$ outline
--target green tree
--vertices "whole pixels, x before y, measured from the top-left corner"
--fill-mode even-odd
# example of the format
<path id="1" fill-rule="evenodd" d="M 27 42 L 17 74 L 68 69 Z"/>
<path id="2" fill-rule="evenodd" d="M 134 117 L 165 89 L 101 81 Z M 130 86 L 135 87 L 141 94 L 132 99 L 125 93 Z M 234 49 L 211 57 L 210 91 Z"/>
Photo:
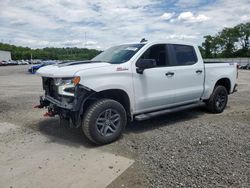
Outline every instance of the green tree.
<path id="1" fill-rule="evenodd" d="M 210 35 L 206 35 L 208 36 L 204 36 L 205 40 L 202 44 L 202 48 L 204 49 L 203 51 L 203 55 L 207 58 L 211 58 L 212 56 L 212 45 L 213 37 Z"/>
<path id="2" fill-rule="evenodd" d="M 218 39 L 219 45 L 220 45 L 222 50 L 221 55 L 224 57 L 232 57 L 236 50 L 235 43 L 238 41 L 237 32 L 235 28 L 225 28 L 219 33 L 218 37 L 219 41 Z"/>
<path id="3" fill-rule="evenodd" d="M 237 53 L 237 55 L 242 55 L 247 54 L 245 55 L 250 56 L 250 52 L 249 54 L 250 48 L 250 23 L 245 23 L 247 24 L 240 24 L 235 27 L 237 33 L 238 39 L 239 45 L 240 43 L 241 48 Z"/>
<path id="4" fill-rule="evenodd" d="M 216 57 L 250 57 L 250 23 L 243 23 L 231 28 L 225 28 L 214 36 L 209 35 L 205 36 L 204 37 L 205 41 L 202 43 L 202 47 L 200 47 L 203 57 L 207 58 Z"/>

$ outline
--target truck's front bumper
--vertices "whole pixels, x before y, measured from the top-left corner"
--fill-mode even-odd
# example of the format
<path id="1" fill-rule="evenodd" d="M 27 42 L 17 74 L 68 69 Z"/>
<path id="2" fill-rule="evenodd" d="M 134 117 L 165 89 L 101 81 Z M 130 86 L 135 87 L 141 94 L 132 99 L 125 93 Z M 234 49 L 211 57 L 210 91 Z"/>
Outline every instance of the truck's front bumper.
<path id="1" fill-rule="evenodd" d="M 74 107 L 73 103 L 62 102 L 58 100 L 53 98 L 54 97 L 49 96 L 45 96 L 44 99 L 46 101 L 48 101 L 54 105 L 58 106 L 57 107 L 69 110 L 73 110 L 74 108 Z"/>
<path id="2" fill-rule="evenodd" d="M 57 94 L 55 95 L 56 97 L 45 94 L 45 96 L 40 98 L 40 105 L 44 107 L 48 106 L 48 107 L 65 110 L 71 111 L 76 112 L 74 111 L 79 111 L 82 105 L 91 95 L 91 94 L 95 93 L 94 91 L 87 88 L 83 86 L 79 85 L 77 87 L 76 85 L 74 96 L 60 96 Z"/>
<path id="3" fill-rule="evenodd" d="M 67 119 L 71 119 L 71 122 L 76 126 L 74 127 L 78 127 L 80 122 L 81 122 L 81 116 L 83 113 L 83 107 L 87 100 L 89 100 L 95 92 L 92 90 L 80 85 L 76 85 L 75 92 L 73 97 L 58 95 L 57 93 L 55 96 L 51 96 L 45 93 L 45 96 L 41 96 L 40 99 L 40 105 L 36 106 L 38 108 L 42 108 L 46 107 L 48 110 L 48 112 L 44 114 L 46 115 L 44 116 L 48 116 L 52 117 L 56 115 L 60 115 L 60 118 Z"/>

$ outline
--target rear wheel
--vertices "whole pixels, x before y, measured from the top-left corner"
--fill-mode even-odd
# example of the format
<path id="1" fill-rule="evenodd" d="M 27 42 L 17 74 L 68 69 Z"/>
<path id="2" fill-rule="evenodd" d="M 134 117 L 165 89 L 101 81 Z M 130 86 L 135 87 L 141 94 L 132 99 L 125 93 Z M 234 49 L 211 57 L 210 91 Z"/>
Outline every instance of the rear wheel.
<path id="1" fill-rule="evenodd" d="M 126 112 L 123 106 L 118 102 L 114 100 L 108 99 L 102 99 L 93 103 L 87 110 L 84 115 L 82 128 L 84 133 L 89 140 L 99 145 L 106 144 L 114 141 L 118 139 L 122 134 L 127 122 Z"/>
<path id="2" fill-rule="evenodd" d="M 217 85 L 219 86 L 216 86 L 210 98 L 207 102 L 207 107 L 210 112 L 215 113 L 219 113 L 223 112 L 227 104 L 228 98 L 228 93 L 225 87 L 223 86 Z"/>

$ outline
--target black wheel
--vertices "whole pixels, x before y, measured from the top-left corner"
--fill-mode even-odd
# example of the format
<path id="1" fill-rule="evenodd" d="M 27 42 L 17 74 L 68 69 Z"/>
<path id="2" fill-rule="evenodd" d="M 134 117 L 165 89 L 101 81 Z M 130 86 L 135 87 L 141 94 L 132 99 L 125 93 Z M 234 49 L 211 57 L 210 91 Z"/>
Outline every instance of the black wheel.
<path id="1" fill-rule="evenodd" d="M 228 98 L 228 93 L 225 87 L 223 86 L 217 85 L 219 86 L 216 86 L 212 94 L 206 104 L 209 111 L 213 113 L 222 113 L 225 108 L 227 104 Z"/>
<path id="2" fill-rule="evenodd" d="M 83 123 L 82 128 L 84 133 L 88 139 L 96 144 L 101 145 L 106 144 L 112 142 L 116 140 L 121 136 L 124 129 L 127 123 L 127 119 L 126 112 L 124 108 L 119 102 L 109 99 L 102 99 L 93 103 L 86 111 L 83 119 Z"/>

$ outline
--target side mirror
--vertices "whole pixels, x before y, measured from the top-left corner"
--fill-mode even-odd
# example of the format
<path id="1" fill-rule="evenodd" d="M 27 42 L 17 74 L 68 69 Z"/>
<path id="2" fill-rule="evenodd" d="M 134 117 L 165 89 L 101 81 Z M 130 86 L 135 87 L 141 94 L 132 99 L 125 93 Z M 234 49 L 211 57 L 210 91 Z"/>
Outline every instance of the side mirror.
<path id="1" fill-rule="evenodd" d="M 136 63 L 137 70 L 136 68 L 137 73 L 142 74 L 144 73 L 142 72 L 146 69 L 152 68 L 156 67 L 156 60 L 154 59 L 139 59 Z"/>

